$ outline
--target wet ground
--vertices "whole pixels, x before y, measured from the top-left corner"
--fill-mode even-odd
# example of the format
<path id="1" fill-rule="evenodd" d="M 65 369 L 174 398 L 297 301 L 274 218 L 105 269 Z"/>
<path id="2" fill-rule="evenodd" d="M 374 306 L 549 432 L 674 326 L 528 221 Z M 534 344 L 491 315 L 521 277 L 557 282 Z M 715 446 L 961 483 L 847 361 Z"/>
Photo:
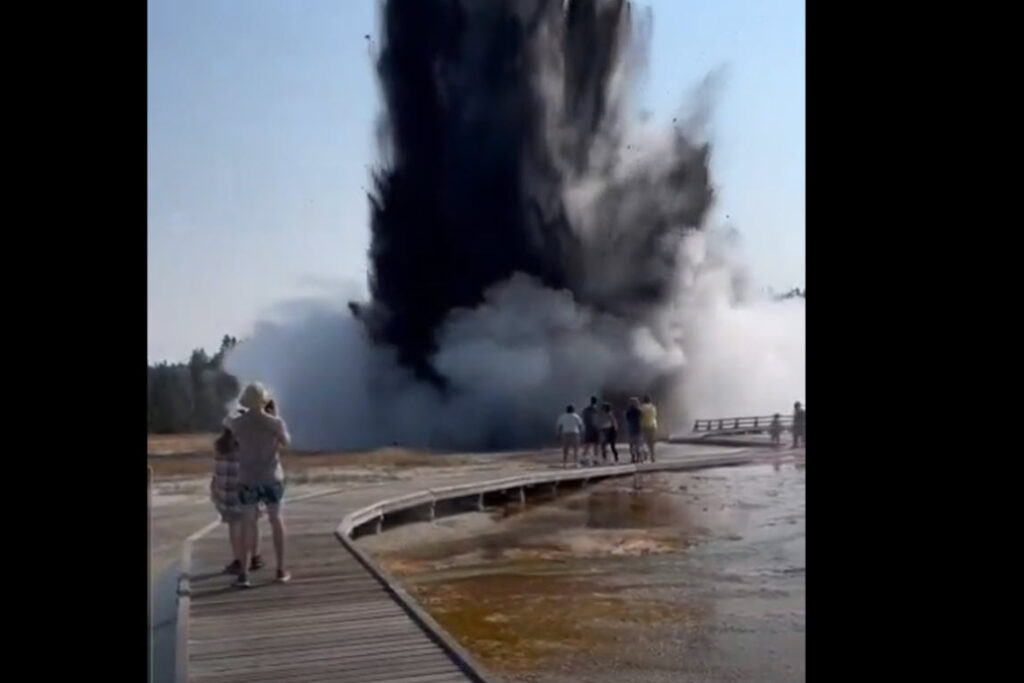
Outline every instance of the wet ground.
<path id="1" fill-rule="evenodd" d="M 805 679 L 805 462 L 802 454 L 761 466 L 646 475 L 638 492 L 629 480 L 612 481 L 518 514 L 503 510 L 414 525 L 367 540 L 366 545 L 442 625 L 490 669 L 508 681 L 577 682 L 801 681 Z"/>

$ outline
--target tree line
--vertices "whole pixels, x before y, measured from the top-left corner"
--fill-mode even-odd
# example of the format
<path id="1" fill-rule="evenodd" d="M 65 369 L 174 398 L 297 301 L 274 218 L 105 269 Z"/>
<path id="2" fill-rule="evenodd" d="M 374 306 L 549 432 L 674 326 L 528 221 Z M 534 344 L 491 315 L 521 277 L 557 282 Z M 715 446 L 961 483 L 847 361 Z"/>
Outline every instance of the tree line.
<path id="1" fill-rule="evenodd" d="M 240 388 L 237 379 L 224 370 L 223 365 L 226 354 L 237 345 L 238 339 L 225 335 L 218 351 L 211 358 L 204 349 L 195 349 L 187 363 L 162 363 L 147 366 L 147 428 L 149 433 L 163 434 L 217 431 L 226 415 L 226 405 L 237 396 Z"/>
<path id="2" fill-rule="evenodd" d="M 803 289 L 796 287 L 786 292 L 774 296 L 778 300 L 782 300 L 796 298 L 806 298 L 806 288 Z"/>

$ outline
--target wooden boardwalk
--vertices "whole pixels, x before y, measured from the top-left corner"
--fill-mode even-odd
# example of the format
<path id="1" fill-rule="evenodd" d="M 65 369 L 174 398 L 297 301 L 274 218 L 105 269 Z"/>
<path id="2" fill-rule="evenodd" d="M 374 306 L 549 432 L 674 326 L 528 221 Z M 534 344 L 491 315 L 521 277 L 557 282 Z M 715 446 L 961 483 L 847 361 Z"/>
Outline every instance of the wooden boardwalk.
<path id="1" fill-rule="evenodd" d="M 457 681 L 486 681 L 466 655 L 452 651 L 443 634 L 436 634 L 417 621 L 379 578 L 372 573 L 335 535 L 336 526 L 345 509 L 359 503 L 361 496 L 335 493 L 286 504 L 289 566 L 295 578 L 287 585 L 274 584 L 271 538 L 263 534 L 268 568 L 252 574 L 253 588 L 242 592 L 230 587 L 231 578 L 218 573 L 227 561 L 228 543 L 223 525 L 192 542 L 188 586 L 190 596 L 183 624 L 179 624 L 179 638 L 187 639 L 187 653 L 177 680 L 195 683 L 327 681 L 418 683 L 445 683 Z"/>
<path id="2" fill-rule="evenodd" d="M 468 495 L 478 489 L 492 494 L 516 491 L 521 500 L 531 486 L 584 485 L 587 481 L 642 472 L 743 464 L 757 460 L 756 455 L 733 453 L 684 459 L 669 458 L 656 464 L 572 470 L 538 466 L 530 472 L 499 480 L 480 472 L 310 495 L 285 504 L 289 566 L 294 578 L 287 586 L 273 583 L 272 541 L 265 531 L 263 539 L 268 568 L 252 574 L 253 588 L 244 592 L 230 588 L 231 578 L 219 573 L 229 559 L 225 525 L 207 527 L 187 542 L 183 554 L 179 605 L 177 683 L 284 682 L 447 683 L 457 681 L 491 681 L 480 666 L 398 587 L 391 582 L 347 537 L 360 525 L 374 527 L 377 517 L 424 505 L 433 513 L 433 501 Z"/>

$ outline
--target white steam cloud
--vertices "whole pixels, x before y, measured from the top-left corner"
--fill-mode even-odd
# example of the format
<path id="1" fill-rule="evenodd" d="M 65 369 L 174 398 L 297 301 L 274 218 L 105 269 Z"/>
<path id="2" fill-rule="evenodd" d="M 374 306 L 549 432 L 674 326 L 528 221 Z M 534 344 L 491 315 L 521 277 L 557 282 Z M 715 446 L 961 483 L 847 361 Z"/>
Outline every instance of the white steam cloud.
<path id="1" fill-rule="evenodd" d="M 649 313 L 644 324 L 626 323 L 618 317 L 597 314 L 576 303 L 569 292 L 546 289 L 528 277 L 518 275 L 493 287 L 478 308 L 453 312 L 441 328 L 435 366 L 452 382 L 447 398 L 400 367 L 389 349 L 371 344 L 363 327 L 344 307 L 356 288 L 279 306 L 228 358 L 227 369 L 244 381 L 261 380 L 273 390 L 299 449 L 362 449 L 394 444 L 443 449 L 478 449 L 512 442 L 536 446 L 550 438 L 556 416 L 570 401 L 578 406 L 607 386 L 628 392 L 660 381 L 660 419 L 666 432 L 685 432 L 694 418 L 788 412 L 794 400 L 805 400 L 805 300 L 748 296 L 729 241 L 721 233 L 690 233 L 680 245 L 683 265 L 673 305 Z"/>

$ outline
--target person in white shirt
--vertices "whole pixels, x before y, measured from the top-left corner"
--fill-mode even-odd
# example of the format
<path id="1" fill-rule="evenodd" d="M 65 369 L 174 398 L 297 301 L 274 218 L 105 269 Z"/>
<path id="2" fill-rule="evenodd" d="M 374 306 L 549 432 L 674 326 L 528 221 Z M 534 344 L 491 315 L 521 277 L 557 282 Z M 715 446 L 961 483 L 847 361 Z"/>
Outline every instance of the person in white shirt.
<path id="1" fill-rule="evenodd" d="M 556 433 L 561 442 L 563 451 L 563 467 L 568 467 L 568 455 L 570 448 L 572 449 L 574 466 L 578 466 L 578 454 L 581 434 L 585 428 L 581 417 L 575 413 L 574 406 L 570 404 L 566 408 L 565 412 L 560 415 L 556 423 Z"/>

